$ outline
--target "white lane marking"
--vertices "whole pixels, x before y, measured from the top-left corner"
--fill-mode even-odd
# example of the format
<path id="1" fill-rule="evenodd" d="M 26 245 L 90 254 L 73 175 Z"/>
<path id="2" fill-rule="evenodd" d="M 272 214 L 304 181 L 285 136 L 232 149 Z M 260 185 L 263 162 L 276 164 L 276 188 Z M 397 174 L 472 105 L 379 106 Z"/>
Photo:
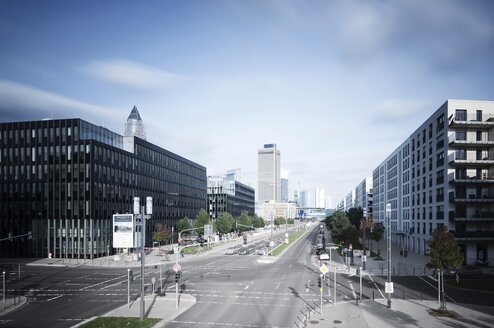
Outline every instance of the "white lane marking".
<path id="1" fill-rule="evenodd" d="M 118 285 L 122 284 L 127 283 L 127 279 L 124 280 L 110 285 L 100 288 L 102 289 L 100 290 L 102 290 Z"/>
<path id="2" fill-rule="evenodd" d="M 385 296 L 384 295 L 377 285 L 374 281 L 371 275 L 368 275 L 368 276 L 374 285 L 377 290 L 378 290 L 381 295 L 381 296 L 384 300 Z"/>
<path id="3" fill-rule="evenodd" d="M 286 276 L 284 273 L 281 279 L 282 280 L 284 280 Z"/>
<path id="4" fill-rule="evenodd" d="M 245 286 L 244 290 L 247 290 L 250 286 L 251 285 L 246 285 L 248 286 Z"/>
<path id="5" fill-rule="evenodd" d="M 61 297 L 65 295 L 62 294 L 57 296 L 56 296 L 47 300 L 47 302 L 49 302 Z"/>
<path id="6" fill-rule="evenodd" d="M 96 284 L 90 285 L 86 287 L 80 288 L 79 291 L 81 291 L 94 287 L 110 282 L 115 280 L 124 278 L 126 276 L 124 275 L 125 276 L 121 276 L 111 279 L 110 279 L 100 282 Z"/>
<path id="7" fill-rule="evenodd" d="M 277 287 L 276 285 L 275 289 L 278 289 L 281 283 L 282 282 L 278 282 Z"/>
<path id="8" fill-rule="evenodd" d="M 357 296 L 352 283 L 349 283 L 349 286 L 352 292 L 352 294 L 355 300 L 357 297 Z"/>

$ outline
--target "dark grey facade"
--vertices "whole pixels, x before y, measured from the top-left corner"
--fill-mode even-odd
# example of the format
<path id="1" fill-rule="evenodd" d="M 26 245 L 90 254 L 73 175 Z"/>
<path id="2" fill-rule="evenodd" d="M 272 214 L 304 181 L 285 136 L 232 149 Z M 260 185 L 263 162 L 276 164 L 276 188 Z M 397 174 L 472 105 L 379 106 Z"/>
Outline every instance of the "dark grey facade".
<path id="1" fill-rule="evenodd" d="M 227 212 L 235 218 L 239 217 L 245 211 L 249 216 L 254 216 L 255 212 L 255 190 L 252 188 L 237 181 L 226 179 L 222 177 L 208 177 L 208 205 L 210 217 L 213 219 L 218 219 L 223 213 Z"/>
<path id="2" fill-rule="evenodd" d="M 131 137 L 133 151 L 124 150 L 124 137 L 109 130 L 78 119 L 64 119 L 26 122 L 0 123 L 0 240 L 11 233 L 13 237 L 32 231 L 32 239 L 22 237 L 0 242 L 0 257 L 46 257 L 50 252 L 53 257 L 84 258 L 93 258 L 112 252 L 112 215 L 116 213 L 132 213 L 133 197 L 153 197 L 153 213 L 151 224 L 147 224 L 147 242 L 151 244 L 151 232 L 155 223 L 161 223 L 169 227 L 174 226 L 183 216 L 194 217 L 198 211 L 207 206 L 206 187 L 206 168 L 137 137 Z"/>

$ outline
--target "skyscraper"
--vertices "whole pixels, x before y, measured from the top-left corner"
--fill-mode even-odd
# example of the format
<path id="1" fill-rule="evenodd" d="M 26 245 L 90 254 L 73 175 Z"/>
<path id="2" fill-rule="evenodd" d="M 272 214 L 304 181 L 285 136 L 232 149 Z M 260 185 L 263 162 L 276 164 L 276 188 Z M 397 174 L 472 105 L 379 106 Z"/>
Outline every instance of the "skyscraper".
<path id="1" fill-rule="evenodd" d="M 138 111 L 136 106 L 134 106 L 129 115 L 125 126 L 125 131 L 124 136 L 127 137 L 134 136 L 144 140 L 146 140 L 145 128 L 140 115 Z"/>
<path id="2" fill-rule="evenodd" d="M 277 149 L 276 144 L 265 144 L 263 148 L 258 150 L 258 203 L 260 204 L 266 201 L 274 200 L 276 202 L 281 202 L 281 190 L 280 167 L 280 151 Z"/>

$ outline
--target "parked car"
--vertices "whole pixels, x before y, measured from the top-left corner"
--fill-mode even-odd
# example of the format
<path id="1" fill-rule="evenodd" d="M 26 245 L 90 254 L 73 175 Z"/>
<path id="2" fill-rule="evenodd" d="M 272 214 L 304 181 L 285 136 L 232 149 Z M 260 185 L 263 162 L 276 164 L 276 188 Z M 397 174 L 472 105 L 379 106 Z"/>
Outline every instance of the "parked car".
<path id="1" fill-rule="evenodd" d="M 329 260 L 329 255 L 326 253 L 321 253 L 319 256 L 320 260 Z"/>
<path id="2" fill-rule="evenodd" d="M 225 255 L 232 255 L 237 254 L 237 249 L 236 249 L 232 247 L 231 247 L 227 249 L 225 253 Z"/>

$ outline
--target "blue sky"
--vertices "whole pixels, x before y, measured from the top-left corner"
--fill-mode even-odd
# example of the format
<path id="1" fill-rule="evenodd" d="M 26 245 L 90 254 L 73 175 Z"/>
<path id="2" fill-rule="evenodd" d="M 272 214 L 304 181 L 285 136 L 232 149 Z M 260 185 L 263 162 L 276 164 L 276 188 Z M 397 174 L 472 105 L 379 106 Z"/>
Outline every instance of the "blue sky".
<path id="1" fill-rule="evenodd" d="M 334 204 L 367 176 L 408 136 L 447 99 L 470 99 L 493 100 L 494 70 L 494 1 L 269 1 L 0 1 L 0 121 L 78 117 L 121 133 L 131 108 L 137 106 L 146 125 L 148 140 L 207 167 L 209 175 L 219 175 L 232 168 L 242 168 L 242 181 L 257 188 L 257 151 L 265 143 L 277 143 L 282 155 L 282 167 L 288 171 L 291 191 L 299 181 L 302 189 L 324 188 Z"/>

